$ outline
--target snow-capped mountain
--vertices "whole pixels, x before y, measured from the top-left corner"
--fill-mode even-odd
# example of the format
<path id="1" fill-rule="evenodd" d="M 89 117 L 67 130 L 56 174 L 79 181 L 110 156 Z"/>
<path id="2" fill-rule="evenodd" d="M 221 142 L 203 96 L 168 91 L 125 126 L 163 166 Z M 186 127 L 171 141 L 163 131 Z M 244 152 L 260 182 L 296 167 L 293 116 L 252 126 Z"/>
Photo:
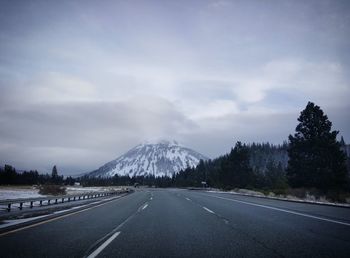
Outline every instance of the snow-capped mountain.
<path id="1" fill-rule="evenodd" d="M 98 169 L 89 173 L 88 176 L 99 177 L 111 177 L 117 174 L 119 175 L 140 176 L 149 174 L 157 177 L 162 176 L 167 176 L 171 177 L 173 174 L 178 172 L 182 169 L 195 166 L 199 163 L 200 159 L 206 160 L 208 158 L 195 151 L 180 145 L 175 141 L 170 142 L 168 141 L 162 141 L 155 143 L 143 143 L 133 148 L 123 155 L 112 161 L 107 163 Z"/>

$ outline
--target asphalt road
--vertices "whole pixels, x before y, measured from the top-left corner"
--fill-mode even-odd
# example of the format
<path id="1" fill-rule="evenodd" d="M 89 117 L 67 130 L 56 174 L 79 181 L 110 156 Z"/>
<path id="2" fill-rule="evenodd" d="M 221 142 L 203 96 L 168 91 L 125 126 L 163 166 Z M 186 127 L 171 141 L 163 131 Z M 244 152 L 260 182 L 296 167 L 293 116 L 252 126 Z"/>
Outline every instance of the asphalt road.
<path id="1" fill-rule="evenodd" d="M 350 209 L 318 205 L 289 202 L 233 195 L 175 189 L 142 189 L 131 194 L 104 204 L 27 227 L 0 234 L 0 257 L 350 257 Z"/>

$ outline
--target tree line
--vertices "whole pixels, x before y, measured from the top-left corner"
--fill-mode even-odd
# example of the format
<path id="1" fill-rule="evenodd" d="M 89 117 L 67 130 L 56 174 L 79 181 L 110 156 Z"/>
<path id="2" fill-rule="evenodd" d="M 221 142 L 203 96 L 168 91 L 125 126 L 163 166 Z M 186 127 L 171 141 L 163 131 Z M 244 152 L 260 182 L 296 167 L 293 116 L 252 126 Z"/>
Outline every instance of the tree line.
<path id="1" fill-rule="evenodd" d="M 109 178 L 83 176 L 75 179 L 70 177 L 63 180 L 63 176 L 59 176 L 55 165 L 51 175 L 42 175 L 35 171 L 16 173 L 15 169 L 7 165 L 4 170 L 0 170 L 0 183 L 5 184 L 41 184 L 45 183 L 72 184 L 77 181 L 86 186 L 129 185 L 139 184 L 160 187 L 201 187 L 203 182 L 212 187 L 224 189 L 242 188 L 261 189 L 285 189 L 289 187 L 298 188 L 317 188 L 324 192 L 336 190 L 349 190 L 349 177 L 347 165 L 349 161 L 341 148 L 345 145 L 344 139 L 337 141 L 338 131 L 332 130 L 332 124 L 319 106 L 309 101 L 306 107 L 300 114 L 294 135 L 289 135 L 288 140 L 281 145 L 273 145 L 269 143 L 260 143 L 244 144 L 238 141 L 229 153 L 212 160 L 200 161 L 196 167 L 189 167 L 170 177 L 157 177 L 150 175 L 133 177 L 116 175 Z"/>
<path id="2" fill-rule="evenodd" d="M 53 167 L 51 175 L 49 174 L 42 174 L 35 170 L 25 171 L 21 172 L 17 172 L 15 168 L 10 165 L 5 165 L 4 168 L 0 168 L 0 185 L 39 185 L 48 184 L 63 185 L 61 184 L 69 185 L 73 185 L 77 180 L 71 177 L 64 177 L 59 175 L 56 165 Z"/>
<path id="3" fill-rule="evenodd" d="M 213 160 L 201 161 L 196 168 L 188 168 L 175 175 L 175 186 L 200 186 L 202 180 L 206 180 L 209 185 L 223 189 L 244 188 L 273 189 L 284 189 L 288 187 L 297 188 L 313 188 L 318 189 L 323 192 L 343 190 L 349 191 L 349 176 L 347 164 L 348 160 L 342 148 L 345 144 L 344 139 L 337 141 L 338 131 L 332 130 L 332 124 L 319 106 L 309 101 L 306 107 L 300 114 L 294 135 L 289 135 L 289 142 L 279 146 L 275 146 L 268 144 L 259 144 L 245 145 L 238 141 L 230 153 Z"/>

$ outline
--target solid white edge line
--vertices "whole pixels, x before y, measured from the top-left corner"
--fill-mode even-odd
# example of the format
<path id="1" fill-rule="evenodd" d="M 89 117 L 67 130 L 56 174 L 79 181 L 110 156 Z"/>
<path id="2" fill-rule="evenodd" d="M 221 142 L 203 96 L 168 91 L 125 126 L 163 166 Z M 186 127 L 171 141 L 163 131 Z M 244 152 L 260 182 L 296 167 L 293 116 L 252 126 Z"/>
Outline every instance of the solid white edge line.
<path id="1" fill-rule="evenodd" d="M 237 200 L 227 198 L 216 196 L 206 195 L 215 198 L 217 198 L 235 202 L 241 203 L 253 206 L 261 207 L 264 208 L 278 211 L 287 213 L 301 216 L 329 222 L 343 225 L 348 226 L 350 226 L 350 223 L 343 222 L 335 220 L 324 218 L 312 215 L 310 215 L 298 212 L 292 211 L 287 210 L 270 206 L 263 205 Z"/>
<path id="2" fill-rule="evenodd" d="M 203 210 L 204 209 L 210 213 L 215 214 L 213 211 L 203 206 Z"/>
<path id="3" fill-rule="evenodd" d="M 142 208 L 142 210 L 146 209 L 148 206 L 148 204 L 145 204 Z"/>
<path id="4" fill-rule="evenodd" d="M 92 253 L 86 258 L 94 258 L 98 256 L 103 250 L 104 249 L 120 234 L 120 231 L 114 234 L 101 245 Z"/>
<path id="5" fill-rule="evenodd" d="M 105 205 L 114 200 L 120 198 L 120 196 L 115 197 L 110 199 L 107 199 L 108 201 L 102 203 L 94 206 L 82 209 L 83 210 L 74 211 L 70 213 L 69 214 L 70 209 L 66 209 L 67 213 L 57 217 L 49 218 L 47 220 L 36 222 L 33 218 L 34 223 L 29 225 L 14 229 L 14 230 L 7 231 L 3 233 L 0 233 L 0 237 L 3 236 L 13 233 L 17 232 L 30 228 L 38 226 L 44 224 L 70 216 L 86 211 Z M 43 215 L 43 217 L 45 216 L 50 217 L 51 214 L 47 215 Z M 20 225 L 23 223 L 19 223 L 17 224 L 13 224 L 16 225 Z M 40 217 L 35 217 L 35 219 L 39 218 Z M 5 228 L 7 227 L 2 227 Z"/>

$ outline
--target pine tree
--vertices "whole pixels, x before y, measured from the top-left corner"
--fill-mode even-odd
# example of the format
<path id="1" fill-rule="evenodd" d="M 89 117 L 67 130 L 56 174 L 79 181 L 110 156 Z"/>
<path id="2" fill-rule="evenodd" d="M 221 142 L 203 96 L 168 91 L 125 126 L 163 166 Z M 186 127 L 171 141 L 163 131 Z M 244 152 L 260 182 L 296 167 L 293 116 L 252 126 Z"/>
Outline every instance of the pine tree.
<path id="1" fill-rule="evenodd" d="M 281 163 L 276 164 L 273 160 L 269 160 L 267 163 L 265 174 L 265 186 L 271 189 L 282 189 L 286 187 L 286 182 L 285 171 L 284 171 Z"/>
<path id="2" fill-rule="evenodd" d="M 57 183 L 58 179 L 58 174 L 56 165 L 54 165 L 52 169 L 52 171 L 51 178 L 53 183 Z"/>
<path id="3" fill-rule="evenodd" d="M 252 168 L 250 167 L 249 160 L 249 151 L 247 147 L 238 141 L 233 149 L 232 149 L 230 154 L 223 161 L 221 165 L 221 181 L 225 188 L 232 188 L 236 187 L 241 188 L 246 187 L 253 184 L 254 179 L 253 172 Z"/>
<path id="4" fill-rule="evenodd" d="M 342 146 L 346 146 L 345 140 L 344 140 L 343 136 L 341 136 L 340 145 Z"/>
<path id="5" fill-rule="evenodd" d="M 347 172 L 344 153 L 340 150 L 340 144 L 336 139 L 338 131 L 331 131 L 332 124 L 323 112 L 320 107 L 309 101 L 306 107 L 301 113 L 298 119 L 299 123 L 296 128 L 296 132 L 294 136 L 290 135 L 289 138 L 290 143 L 288 151 L 289 157 L 287 172 L 288 179 L 291 186 L 296 187 L 315 187 L 323 190 L 336 189 L 345 186 L 347 178 L 346 177 Z"/>

